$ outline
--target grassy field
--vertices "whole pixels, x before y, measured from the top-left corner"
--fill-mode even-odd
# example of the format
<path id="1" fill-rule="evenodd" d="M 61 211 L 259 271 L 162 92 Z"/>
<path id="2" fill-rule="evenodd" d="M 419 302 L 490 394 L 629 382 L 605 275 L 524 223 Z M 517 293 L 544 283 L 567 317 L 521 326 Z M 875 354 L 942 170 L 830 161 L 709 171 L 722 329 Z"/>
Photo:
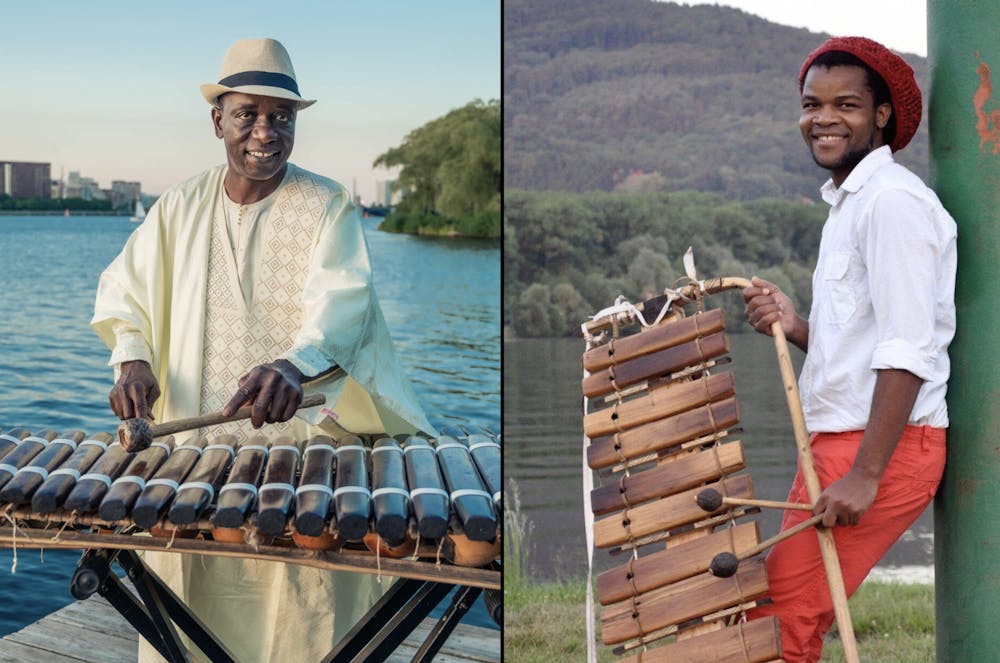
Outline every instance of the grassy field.
<path id="1" fill-rule="evenodd" d="M 541 584 L 524 583 L 514 586 L 505 578 L 504 614 L 504 660 L 509 663 L 553 663 L 557 661 L 586 661 L 585 601 L 585 581 Z M 861 660 L 867 663 L 910 663 L 933 662 L 935 657 L 933 586 L 866 582 L 849 602 Z M 827 637 L 822 662 L 844 661 L 842 648 L 835 629 Z M 609 647 L 598 646 L 598 661 L 610 662 L 616 659 Z"/>

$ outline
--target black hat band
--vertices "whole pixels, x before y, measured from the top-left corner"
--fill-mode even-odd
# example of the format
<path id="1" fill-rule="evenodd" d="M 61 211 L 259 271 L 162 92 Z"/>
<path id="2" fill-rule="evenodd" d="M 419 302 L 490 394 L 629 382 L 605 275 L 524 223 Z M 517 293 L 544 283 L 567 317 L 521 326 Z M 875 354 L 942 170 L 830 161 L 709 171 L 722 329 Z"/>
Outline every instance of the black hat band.
<path id="1" fill-rule="evenodd" d="M 282 88 L 292 92 L 296 95 L 300 96 L 296 81 L 292 77 L 280 73 L 260 71 L 247 71 L 231 75 L 224 78 L 218 82 L 219 85 L 227 87 L 235 87 L 257 85 Z"/>

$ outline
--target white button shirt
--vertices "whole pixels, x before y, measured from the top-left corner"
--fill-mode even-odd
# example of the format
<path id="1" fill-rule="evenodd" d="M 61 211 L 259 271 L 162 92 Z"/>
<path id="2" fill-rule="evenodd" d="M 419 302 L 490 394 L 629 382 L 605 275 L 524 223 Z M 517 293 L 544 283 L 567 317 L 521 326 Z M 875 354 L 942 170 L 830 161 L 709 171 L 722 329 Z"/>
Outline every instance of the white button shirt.
<path id="1" fill-rule="evenodd" d="M 889 146 L 873 150 L 853 170 L 838 189 L 828 180 L 820 192 L 831 208 L 822 233 L 817 265 L 813 277 L 813 298 L 809 321 L 808 351 L 799 382 L 806 423 L 810 432 L 842 432 L 866 428 L 878 369 L 906 369 L 924 381 L 909 419 L 910 424 L 948 427 L 945 397 L 950 368 L 947 350 L 955 331 L 954 285 L 957 260 L 955 223 L 935 194 L 918 177 L 894 161 Z"/>

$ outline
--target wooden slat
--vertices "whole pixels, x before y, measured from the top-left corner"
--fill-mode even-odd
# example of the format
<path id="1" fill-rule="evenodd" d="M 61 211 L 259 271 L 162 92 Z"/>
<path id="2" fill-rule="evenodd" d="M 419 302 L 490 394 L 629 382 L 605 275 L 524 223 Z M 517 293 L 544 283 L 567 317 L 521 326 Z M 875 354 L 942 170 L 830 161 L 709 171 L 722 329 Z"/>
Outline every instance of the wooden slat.
<path id="1" fill-rule="evenodd" d="M 742 443 L 737 440 L 688 453 L 677 459 L 662 461 L 655 466 L 611 481 L 595 489 L 591 492 L 592 511 L 598 516 L 652 499 L 680 492 L 743 469 L 745 462 Z"/>
<path id="2" fill-rule="evenodd" d="M 772 616 L 741 623 L 710 633 L 679 641 L 645 651 L 641 657 L 635 656 L 619 660 L 619 663 L 674 663 L 681 661 L 703 660 L 718 663 L 764 663 L 781 658 L 780 628 L 777 618 Z"/>
<path id="3" fill-rule="evenodd" d="M 652 554 L 644 556 L 600 574 L 597 580 L 597 588 L 600 604 L 607 605 L 627 599 L 634 594 L 641 594 L 707 571 L 713 558 L 721 552 L 732 552 L 736 554 L 754 547 L 759 541 L 759 528 L 757 522 L 745 522 L 734 527 L 727 527 L 704 537 L 683 542 Z"/>
<path id="4" fill-rule="evenodd" d="M 605 644 L 615 644 L 639 637 L 657 630 L 711 614 L 720 610 L 764 596 L 767 592 L 767 582 L 763 558 L 754 558 L 741 563 L 736 574 L 729 578 L 718 578 L 707 572 L 658 589 L 641 596 L 633 607 L 633 602 L 622 602 L 604 609 L 602 616 L 602 639 Z"/>
<path id="5" fill-rule="evenodd" d="M 653 533 L 664 532 L 705 519 L 708 515 L 697 504 L 695 500 L 697 493 L 707 487 L 716 489 L 724 495 L 745 498 L 753 497 L 752 482 L 749 474 L 729 478 L 723 481 L 683 492 L 621 512 L 595 522 L 594 527 L 594 541 L 596 547 L 603 548 L 625 544 L 632 538 L 637 539 Z"/>
<path id="6" fill-rule="evenodd" d="M 319 551 L 300 548 L 241 544 L 180 538 L 175 539 L 108 533 L 94 533 L 55 529 L 41 530 L 19 526 L 16 534 L 11 527 L 0 527 L 0 548 L 16 545 L 20 548 L 158 550 L 173 553 L 193 553 L 212 556 L 235 557 L 292 563 L 328 570 L 360 572 L 459 584 L 487 589 L 500 589 L 501 583 L 500 572 L 492 569 L 464 567 L 427 561 L 415 561 L 382 557 L 378 559 L 367 551 Z"/>
<path id="7" fill-rule="evenodd" d="M 725 325 L 724 313 L 721 308 L 683 318 L 677 318 L 643 330 L 636 334 L 619 338 L 585 352 L 581 358 L 585 370 L 592 372 L 604 369 L 614 362 L 619 362 L 689 341 L 699 336 L 703 336 L 723 330 Z"/>
<path id="8" fill-rule="evenodd" d="M 582 382 L 582 390 L 585 397 L 592 398 L 616 391 L 615 384 L 620 389 L 645 380 L 663 376 L 723 355 L 729 351 L 728 337 L 720 332 L 675 346 L 667 348 L 620 363 L 615 363 L 611 368 L 596 372 L 584 378 Z"/>
<path id="9" fill-rule="evenodd" d="M 704 375 L 699 379 L 668 383 L 651 389 L 640 397 L 614 404 L 604 409 L 591 412 L 584 417 L 584 433 L 591 438 L 600 437 L 674 415 L 709 402 L 717 401 L 734 395 L 734 385 L 733 374 L 729 371 L 712 375 Z"/>
<path id="10" fill-rule="evenodd" d="M 730 398 L 637 427 L 614 436 L 592 441 L 587 448 L 587 458 L 589 467 L 596 470 L 616 464 L 623 458 L 628 459 L 636 458 L 672 447 L 733 426 L 739 421 L 739 408 L 735 398 Z"/>

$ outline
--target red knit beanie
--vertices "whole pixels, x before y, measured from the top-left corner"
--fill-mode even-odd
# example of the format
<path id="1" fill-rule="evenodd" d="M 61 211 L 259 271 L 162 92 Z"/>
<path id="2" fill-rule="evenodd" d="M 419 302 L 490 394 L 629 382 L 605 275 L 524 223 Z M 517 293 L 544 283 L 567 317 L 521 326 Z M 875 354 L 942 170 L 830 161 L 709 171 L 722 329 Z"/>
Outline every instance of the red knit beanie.
<path id="1" fill-rule="evenodd" d="M 884 79 L 889 90 L 896 124 L 896 133 L 890 147 L 893 152 L 899 151 L 908 144 L 915 133 L 920 122 L 922 110 L 921 94 L 916 82 L 912 68 L 900 57 L 879 43 L 865 37 L 832 37 L 807 56 L 801 67 L 799 74 L 799 90 L 801 94 L 807 71 L 818 56 L 826 52 L 837 51 L 849 53 L 860 59 Z"/>

